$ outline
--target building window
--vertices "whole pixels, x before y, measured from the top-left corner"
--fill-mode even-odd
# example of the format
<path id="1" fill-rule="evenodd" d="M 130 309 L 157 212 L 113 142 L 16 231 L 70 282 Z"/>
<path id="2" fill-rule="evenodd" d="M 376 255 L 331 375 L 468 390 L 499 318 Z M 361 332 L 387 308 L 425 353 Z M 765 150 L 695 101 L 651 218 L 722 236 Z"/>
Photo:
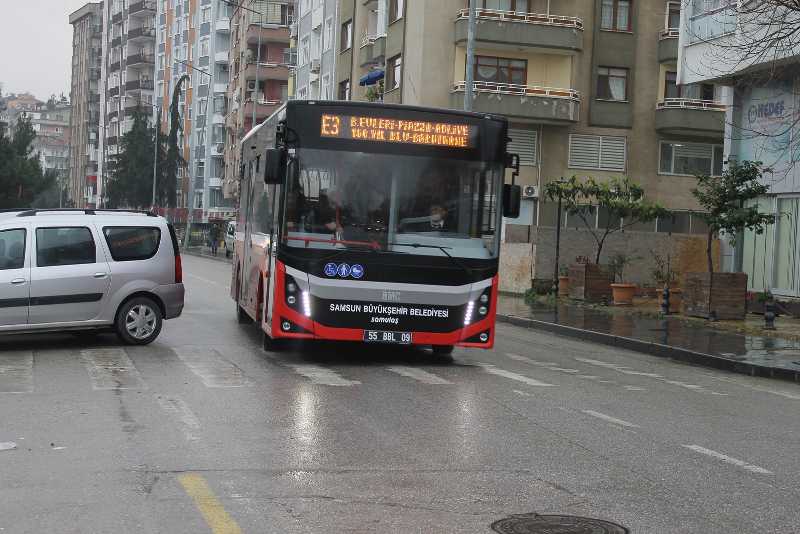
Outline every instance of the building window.
<path id="1" fill-rule="evenodd" d="M 664 99 L 676 98 L 680 98 L 681 93 L 680 88 L 677 84 L 677 72 L 667 71 L 665 74 Z"/>
<path id="2" fill-rule="evenodd" d="M 304 37 L 301 42 L 300 66 L 308 64 L 310 61 L 310 46 L 309 37 Z"/>
<path id="3" fill-rule="evenodd" d="M 677 30 L 680 26 L 680 17 L 681 7 L 680 2 L 674 1 L 668 1 L 667 5 L 665 27 L 667 29 L 673 29 Z"/>
<path id="4" fill-rule="evenodd" d="M 200 57 L 204 57 L 209 56 L 210 51 L 209 40 L 208 38 L 204 38 L 200 40 Z"/>
<path id="5" fill-rule="evenodd" d="M 349 20 L 342 24 L 341 33 L 340 49 L 343 52 L 350 49 L 352 46 L 352 20 Z"/>
<path id="6" fill-rule="evenodd" d="M 330 89 L 330 75 L 325 73 L 322 77 L 321 93 L 320 97 L 324 100 L 331 100 Z"/>
<path id="7" fill-rule="evenodd" d="M 200 10 L 200 20 L 201 24 L 203 23 L 207 23 L 211 21 L 211 6 L 203 6 Z"/>
<path id="8" fill-rule="evenodd" d="M 631 31 L 631 8 L 632 0 L 602 0 L 601 9 L 601 29 L 617 31 Z"/>
<path id="9" fill-rule="evenodd" d="M 351 90 L 350 85 L 350 80 L 345 80 L 340 82 L 338 88 L 338 94 L 337 96 L 339 100 L 343 100 L 348 101 L 350 100 L 350 94 Z"/>
<path id="10" fill-rule="evenodd" d="M 476 81 L 509 84 L 525 85 L 527 81 L 527 60 L 522 60 L 485 56 L 476 56 L 474 77 Z"/>
<path id="11" fill-rule="evenodd" d="M 330 50 L 333 45 L 334 36 L 333 27 L 334 22 L 332 16 L 326 20 L 325 24 L 324 45 L 323 47 L 325 51 Z"/>
<path id="12" fill-rule="evenodd" d="M 660 142 L 660 157 L 659 174 L 690 176 L 705 175 L 721 176 L 722 172 L 723 149 L 722 145 L 676 142 Z"/>
<path id="13" fill-rule="evenodd" d="M 538 130 L 534 129 L 519 129 L 509 128 L 508 135 L 511 139 L 508 144 L 507 151 L 513 154 L 518 154 L 519 160 L 521 166 L 535 166 L 537 162 L 538 136 Z"/>
<path id="14" fill-rule="evenodd" d="M 404 5 L 404 0 L 390 0 L 389 7 L 389 18 L 390 22 L 395 21 L 403 17 Z"/>
<path id="15" fill-rule="evenodd" d="M 626 166 L 626 137 L 571 134 L 569 140 L 569 168 L 616 171 L 624 171 Z"/>
<path id="16" fill-rule="evenodd" d="M 597 99 L 603 100 L 622 101 L 627 101 L 627 85 L 628 69 L 620 68 L 598 67 L 597 92 Z"/>
<path id="17" fill-rule="evenodd" d="M 478 0 L 478 7 L 489 10 L 508 11 L 520 13 L 529 13 L 528 0 Z"/>
<path id="18" fill-rule="evenodd" d="M 386 89 L 387 91 L 399 88 L 401 84 L 402 76 L 402 58 L 400 54 L 391 58 L 387 61 L 386 84 Z"/>

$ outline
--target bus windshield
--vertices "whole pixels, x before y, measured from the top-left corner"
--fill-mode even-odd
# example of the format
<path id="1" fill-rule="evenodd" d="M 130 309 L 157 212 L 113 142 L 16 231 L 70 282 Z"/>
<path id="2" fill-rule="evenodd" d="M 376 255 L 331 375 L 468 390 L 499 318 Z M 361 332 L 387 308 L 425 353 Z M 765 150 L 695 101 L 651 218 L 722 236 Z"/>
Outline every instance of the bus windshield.
<path id="1" fill-rule="evenodd" d="M 499 245 L 498 227 L 500 220 L 498 198 L 503 183 L 504 169 L 501 164 L 440 158 L 316 149 L 298 149 L 297 154 L 298 170 L 287 187 L 286 221 L 284 243 L 292 247 L 323 249 L 352 249 L 422 255 L 483 259 L 497 258 Z"/>

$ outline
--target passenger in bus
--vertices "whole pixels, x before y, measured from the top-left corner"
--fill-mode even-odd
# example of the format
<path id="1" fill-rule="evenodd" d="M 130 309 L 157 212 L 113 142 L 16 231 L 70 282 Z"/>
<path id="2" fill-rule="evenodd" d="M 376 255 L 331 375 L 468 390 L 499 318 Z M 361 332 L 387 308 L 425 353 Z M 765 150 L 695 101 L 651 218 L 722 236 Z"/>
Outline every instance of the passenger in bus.
<path id="1" fill-rule="evenodd" d="M 428 216 L 408 218 L 401 221 L 400 226 L 400 231 L 409 233 L 418 232 L 445 232 L 452 231 L 453 226 L 452 222 L 448 216 L 448 210 L 440 203 L 433 203 L 430 207 Z"/>

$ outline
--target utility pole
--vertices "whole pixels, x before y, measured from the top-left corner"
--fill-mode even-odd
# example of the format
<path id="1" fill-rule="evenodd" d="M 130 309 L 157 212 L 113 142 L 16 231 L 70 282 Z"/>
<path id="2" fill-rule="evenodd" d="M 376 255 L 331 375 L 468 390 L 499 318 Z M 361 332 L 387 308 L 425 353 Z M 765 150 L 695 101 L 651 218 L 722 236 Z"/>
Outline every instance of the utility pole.
<path id="1" fill-rule="evenodd" d="M 475 59 L 474 55 L 475 47 L 476 18 L 477 0 L 469 0 L 469 6 L 468 29 L 466 77 L 464 100 L 464 111 L 472 111 L 473 105 L 473 94 L 475 63 Z"/>
<path id="2" fill-rule="evenodd" d="M 161 117 L 160 110 L 160 106 L 156 105 L 156 118 L 154 122 L 154 150 L 153 173 L 152 196 L 151 208 L 156 208 L 156 195 L 157 173 L 157 166 L 161 128 L 160 121 Z"/>

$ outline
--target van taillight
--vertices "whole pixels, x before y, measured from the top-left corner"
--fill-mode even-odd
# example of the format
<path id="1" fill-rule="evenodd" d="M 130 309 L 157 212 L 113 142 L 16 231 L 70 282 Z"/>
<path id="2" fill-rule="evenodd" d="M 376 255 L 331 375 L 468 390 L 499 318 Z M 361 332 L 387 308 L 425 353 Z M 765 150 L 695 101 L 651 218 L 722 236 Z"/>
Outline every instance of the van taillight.
<path id="1" fill-rule="evenodd" d="M 182 260 L 180 254 L 175 255 L 175 283 L 182 283 Z"/>

